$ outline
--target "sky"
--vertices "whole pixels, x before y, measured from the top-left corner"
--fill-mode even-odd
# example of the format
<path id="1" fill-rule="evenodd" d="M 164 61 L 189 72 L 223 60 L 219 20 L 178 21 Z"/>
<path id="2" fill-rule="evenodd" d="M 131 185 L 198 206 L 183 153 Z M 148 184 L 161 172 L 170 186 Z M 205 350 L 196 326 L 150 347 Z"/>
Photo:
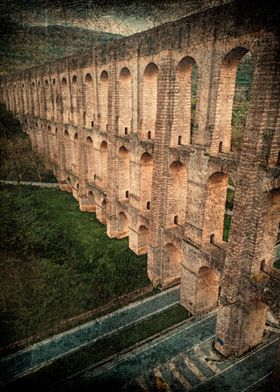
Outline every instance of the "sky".
<path id="1" fill-rule="evenodd" d="M 18 23 L 23 23 L 29 25 L 61 25 L 76 26 L 98 31 L 104 31 L 124 35 L 128 35 L 142 31 L 172 20 L 178 19 L 190 13 L 213 5 L 230 1 L 231 0 L 164 0 L 160 1 L 136 0 L 132 1 L 128 0 L 52 0 L 2 0 L 0 6 L 0 22 L 3 28 L 11 28 L 9 24 Z"/>

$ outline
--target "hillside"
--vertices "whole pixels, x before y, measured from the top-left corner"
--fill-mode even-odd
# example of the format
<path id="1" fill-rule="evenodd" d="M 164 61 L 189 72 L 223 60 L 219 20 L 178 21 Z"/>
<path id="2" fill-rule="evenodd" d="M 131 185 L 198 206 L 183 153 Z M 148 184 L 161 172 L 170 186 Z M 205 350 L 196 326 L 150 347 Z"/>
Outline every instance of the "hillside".
<path id="1" fill-rule="evenodd" d="M 12 73 L 61 58 L 70 55 L 93 48 L 93 47 L 111 40 L 118 39 L 121 35 L 102 32 L 98 32 L 77 27 L 55 25 L 41 26 L 30 26 L 18 24 L 14 24 L 11 29 L 11 25 L 6 31 L 2 31 L 2 37 L 0 45 L 0 75 Z"/>

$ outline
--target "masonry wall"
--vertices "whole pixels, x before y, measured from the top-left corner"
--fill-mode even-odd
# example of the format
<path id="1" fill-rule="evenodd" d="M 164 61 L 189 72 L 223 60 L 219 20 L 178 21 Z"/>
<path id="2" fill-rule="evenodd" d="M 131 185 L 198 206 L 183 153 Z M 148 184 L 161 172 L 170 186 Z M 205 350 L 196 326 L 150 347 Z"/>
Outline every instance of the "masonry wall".
<path id="1" fill-rule="evenodd" d="M 1 101 L 18 116 L 33 145 L 49 159 L 63 190 L 70 191 L 78 201 L 82 211 L 95 211 L 97 219 L 107 225 L 107 236 L 120 238 L 128 236 L 130 248 L 137 254 L 148 254 L 147 273 L 154 286 L 168 287 L 181 281 L 181 303 L 194 314 L 209 311 L 221 303 L 217 329 L 217 348 L 225 355 L 242 353 L 261 340 L 265 322 L 266 305 L 256 296 L 248 282 L 265 267 L 268 273 L 273 269 L 274 245 L 280 220 L 278 191 L 280 187 L 279 172 L 280 152 L 279 125 L 279 37 L 277 31 L 278 21 L 273 19 L 273 12 L 265 19 L 263 8 L 243 8 L 238 1 L 227 5 L 211 9 L 136 35 L 98 47 L 78 57 L 71 57 L 17 74 L 1 78 Z M 250 106 L 240 154 L 232 151 L 232 131 L 231 120 L 237 67 L 242 57 L 249 52 L 253 55 L 254 69 Z M 223 241 L 223 223 L 228 182 L 229 177 L 234 181 L 235 195 L 231 229 L 228 242 Z M 192 73 L 195 66 L 197 73 L 195 111 L 192 107 Z M 254 338 L 250 338 L 245 326 L 249 324 Z M 230 333 L 234 325 L 236 333 Z"/>

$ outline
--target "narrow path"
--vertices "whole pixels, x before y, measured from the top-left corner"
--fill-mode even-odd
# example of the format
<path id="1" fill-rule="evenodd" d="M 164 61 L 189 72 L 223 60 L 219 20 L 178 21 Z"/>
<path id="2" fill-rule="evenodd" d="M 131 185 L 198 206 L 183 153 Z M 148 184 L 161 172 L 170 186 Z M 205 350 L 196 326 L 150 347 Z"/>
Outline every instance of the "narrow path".
<path id="1" fill-rule="evenodd" d="M 42 182 L 24 181 L 16 181 L 0 180 L 0 183 L 8 185 L 12 185 L 19 186 L 17 185 L 29 186 L 33 186 L 43 188 L 49 188 L 60 189 L 60 184 L 58 183 L 48 183 Z"/>

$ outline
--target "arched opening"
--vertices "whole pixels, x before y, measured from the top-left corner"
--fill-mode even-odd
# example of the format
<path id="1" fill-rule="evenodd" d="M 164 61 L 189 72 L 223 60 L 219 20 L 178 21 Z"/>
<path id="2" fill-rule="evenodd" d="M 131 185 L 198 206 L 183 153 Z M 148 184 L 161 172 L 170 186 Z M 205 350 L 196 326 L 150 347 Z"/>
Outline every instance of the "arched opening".
<path id="1" fill-rule="evenodd" d="M 107 175 L 108 167 L 108 148 L 107 143 L 106 141 L 102 141 L 100 148 L 100 153 L 101 157 L 100 161 L 101 167 L 101 184 L 103 189 L 105 190 L 107 187 L 107 181 L 108 173 Z"/>
<path id="2" fill-rule="evenodd" d="M 182 137 L 180 134 L 178 137 L 178 145 L 181 145 L 182 143 Z"/>
<path id="3" fill-rule="evenodd" d="M 73 75 L 72 80 L 72 88 L 71 95 L 72 105 L 71 109 L 72 113 L 72 120 L 75 125 L 77 125 L 77 76 L 75 75 Z"/>
<path id="4" fill-rule="evenodd" d="M 227 183 L 226 203 L 225 204 L 224 222 L 223 233 L 223 241 L 228 241 L 230 231 L 232 216 L 233 212 L 234 202 L 235 191 L 234 184 L 230 177 L 229 176 Z"/>
<path id="5" fill-rule="evenodd" d="M 252 57 L 246 48 L 240 47 L 236 47 L 227 54 L 222 61 L 219 78 L 219 83 L 216 107 L 215 120 L 215 124 L 212 136 L 211 152 L 214 154 L 221 152 L 227 153 L 231 151 L 240 152 L 249 106 L 252 80 L 253 78 L 253 62 Z"/>
<path id="6" fill-rule="evenodd" d="M 138 255 L 146 254 L 148 251 L 148 247 L 147 245 L 148 241 L 148 232 L 149 232 L 147 227 L 143 225 L 142 224 L 139 228 L 138 233 Z"/>
<path id="7" fill-rule="evenodd" d="M 174 218 L 174 224 L 178 225 L 179 224 L 179 220 L 177 215 L 175 215 Z"/>
<path id="8" fill-rule="evenodd" d="M 96 204 L 95 206 L 95 200 L 94 195 L 92 191 L 89 191 L 88 194 L 88 208 L 89 206 L 88 210 L 91 211 L 95 211 Z"/>
<path id="9" fill-rule="evenodd" d="M 147 139 L 151 139 L 151 131 L 148 131 L 147 137 L 149 138 Z"/>
<path id="10" fill-rule="evenodd" d="M 262 223 L 263 233 L 263 238 L 261 242 L 261 252 L 259 260 L 263 260 L 265 264 L 265 271 L 270 272 L 273 268 L 280 269 L 280 188 L 276 188 L 267 193 L 265 202 L 267 207 L 264 210 L 264 218 Z"/>
<path id="11" fill-rule="evenodd" d="M 43 85 L 41 89 L 41 84 L 39 80 L 38 79 L 37 83 L 38 105 L 39 113 L 38 115 L 42 118 L 46 117 L 45 116 L 45 108 L 44 95 L 43 93 L 44 87 Z M 18 99 L 17 92 L 16 90 L 15 95 L 16 101 L 15 99 L 16 104 L 16 108 L 18 108 Z"/>
<path id="12" fill-rule="evenodd" d="M 154 139 L 155 133 L 155 129 L 157 106 L 157 91 L 158 75 L 159 71 L 157 66 L 153 63 L 149 63 L 146 67 L 144 72 L 143 83 L 143 111 L 142 118 L 143 116 L 141 135 L 142 138 L 145 138 L 147 130 L 149 130 L 151 138 Z"/>
<path id="13" fill-rule="evenodd" d="M 64 163 L 66 168 L 71 169 L 71 147 L 70 136 L 67 130 L 65 130 L 64 133 Z"/>
<path id="14" fill-rule="evenodd" d="M 168 285 L 177 282 L 181 277 L 181 268 L 182 270 L 181 261 L 181 256 L 179 251 L 173 244 L 169 243 L 164 246 L 163 253 L 163 285 Z"/>
<path id="15" fill-rule="evenodd" d="M 67 81 L 65 77 L 63 77 L 61 83 L 62 104 L 63 108 L 63 120 L 64 124 L 67 124 L 69 122 L 70 106 L 70 93 L 68 87 Z"/>
<path id="16" fill-rule="evenodd" d="M 119 229 L 118 238 L 123 238 L 128 236 L 129 232 L 129 226 L 128 219 L 125 213 L 124 212 L 120 212 L 118 216 L 119 224 Z"/>
<path id="17" fill-rule="evenodd" d="M 107 223 L 107 201 L 105 199 L 102 201 L 101 208 L 101 215 L 102 223 L 105 224 Z"/>
<path id="18" fill-rule="evenodd" d="M 197 289 L 197 293 L 196 312 L 205 312 L 210 310 L 216 307 L 218 303 L 219 289 L 219 277 L 210 267 L 204 266 L 199 269 L 198 276 Z"/>
<path id="19" fill-rule="evenodd" d="M 50 125 L 48 125 L 46 139 L 46 144 L 48 145 L 47 149 L 49 150 L 49 156 L 50 160 L 53 160 L 54 156 L 54 145 L 53 140 L 52 129 Z"/>
<path id="20" fill-rule="evenodd" d="M 78 167 L 79 153 L 78 137 L 78 133 L 75 133 L 74 136 L 73 154 L 73 164 L 75 168 Z"/>
<path id="21" fill-rule="evenodd" d="M 177 138 L 181 136 L 179 144 L 189 144 L 193 142 L 193 139 L 195 127 L 196 107 L 197 95 L 197 65 L 194 59 L 187 56 L 182 59 L 178 64 L 176 68 L 176 89 L 178 92 L 175 97 L 174 110 L 174 116 L 176 127 L 173 131 L 174 145 L 176 145 Z"/>
<path id="22" fill-rule="evenodd" d="M 219 247 L 220 244 L 224 241 L 228 241 L 230 230 L 234 200 L 234 194 L 235 192 L 234 183 L 228 175 L 222 172 L 216 172 L 208 178 L 207 189 L 207 198 L 205 206 L 205 214 L 203 236 L 205 243 L 212 244 Z"/>
<path id="23" fill-rule="evenodd" d="M 153 162 L 153 157 L 148 153 L 146 152 L 142 154 L 140 161 L 140 208 L 141 208 L 143 212 L 150 207 L 151 194 L 152 190 L 152 184 Z"/>
<path id="24" fill-rule="evenodd" d="M 119 196 L 119 200 L 123 200 L 127 198 L 129 196 L 130 186 L 130 159 L 128 150 L 123 146 L 119 149 L 118 158 L 118 174 Z"/>
<path id="25" fill-rule="evenodd" d="M 99 105 L 100 111 L 99 115 L 100 119 L 100 129 L 101 131 L 105 131 L 107 130 L 108 118 L 108 88 L 109 84 L 108 83 L 108 79 L 109 79 L 107 71 L 104 70 L 101 74 L 100 79 L 100 88 Z"/>
<path id="26" fill-rule="evenodd" d="M 86 108 L 85 119 L 85 127 L 87 128 L 94 127 L 95 110 L 94 109 L 94 88 L 93 79 L 90 73 L 87 73 L 85 77 L 85 104 Z"/>
<path id="27" fill-rule="evenodd" d="M 52 136 L 52 138 L 53 142 L 52 140 L 53 149 L 54 159 L 57 160 L 58 158 L 58 139 L 57 141 L 58 132 L 57 127 L 56 127 Z"/>
<path id="28" fill-rule="evenodd" d="M 147 204 L 147 209 L 150 210 L 150 201 L 148 201 Z"/>
<path id="29" fill-rule="evenodd" d="M 174 217 L 177 216 L 177 224 L 183 225 L 185 221 L 185 217 L 187 201 L 187 170 L 185 165 L 178 161 L 174 161 L 169 168 L 168 184 L 167 207 L 167 226 L 174 225 Z"/>
<path id="30" fill-rule="evenodd" d="M 87 169 L 87 178 L 88 182 L 93 182 L 94 180 L 94 148 L 92 138 L 88 136 L 86 139 L 86 151 Z"/>
<path id="31" fill-rule="evenodd" d="M 45 80 L 44 87 L 44 95 L 45 97 L 44 110 L 46 114 L 46 118 L 49 120 L 51 120 L 51 116 L 52 112 L 51 107 L 51 95 L 50 86 L 48 80 Z"/>
<path id="32" fill-rule="evenodd" d="M 122 135 L 127 134 L 131 132 L 132 116 L 132 77 L 129 69 L 125 67 L 121 70 L 119 78 L 119 134 Z"/>

